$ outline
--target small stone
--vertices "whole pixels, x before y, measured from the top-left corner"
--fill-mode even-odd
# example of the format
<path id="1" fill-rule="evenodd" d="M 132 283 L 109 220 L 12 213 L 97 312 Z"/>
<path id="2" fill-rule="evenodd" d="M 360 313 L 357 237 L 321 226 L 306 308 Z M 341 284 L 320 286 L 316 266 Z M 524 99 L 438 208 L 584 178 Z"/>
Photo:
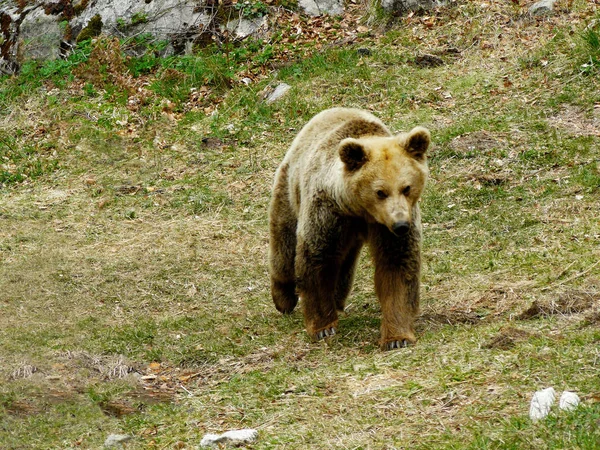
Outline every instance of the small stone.
<path id="1" fill-rule="evenodd" d="M 285 83 L 280 83 L 274 90 L 274 91 L 269 94 L 265 100 L 267 104 L 270 104 L 278 100 L 288 93 L 287 92 L 291 89 L 291 86 Z"/>
<path id="2" fill-rule="evenodd" d="M 529 415 L 532 421 L 536 421 L 541 419 L 545 417 L 549 414 L 551 407 L 555 400 L 556 394 L 555 390 L 551 387 L 535 392 L 531 401 Z"/>
<path id="3" fill-rule="evenodd" d="M 254 429 L 242 429 L 240 430 L 231 430 L 220 435 L 214 434 L 206 434 L 200 442 L 200 447 L 211 447 L 220 444 L 241 445 L 253 442 L 258 438 L 258 431 Z"/>
<path id="4" fill-rule="evenodd" d="M 580 402 L 580 398 L 576 393 L 568 391 L 564 391 L 561 396 L 559 402 L 559 409 L 569 411 L 574 409 L 578 406 Z"/>
<path id="5" fill-rule="evenodd" d="M 531 6 L 528 11 L 530 15 L 535 16 L 539 16 L 549 14 L 553 11 L 553 6 L 556 0 L 540 0 Z"/>
<path id="6" fill-rule="evenodd" d="M 108 448 L 112 447 L 116 447 L 123 444 L 123 443 L 128 441 L 132 438 L 130 435 L 120 434 L 112 434 L 107 437 L 107 438 L 104 443 L 104 447 Z"/>

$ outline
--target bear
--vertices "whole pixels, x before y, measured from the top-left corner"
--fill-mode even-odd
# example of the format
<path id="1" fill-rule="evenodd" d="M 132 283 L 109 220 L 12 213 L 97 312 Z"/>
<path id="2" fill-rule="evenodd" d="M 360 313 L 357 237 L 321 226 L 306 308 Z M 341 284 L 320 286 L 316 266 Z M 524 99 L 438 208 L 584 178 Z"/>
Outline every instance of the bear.
<path id="1" fill-rule="evenodd" d="M 369 112 L 351 108 L 333 108 L 320 112 L 306 124 L 295 138 L 275 174 L 269 213 L 269 264 L 272 298 L 277 310 L 285 314 L 291 313 L 301 298 L 306 331 L 314 341 L 336 334 L 338 326 L 338 313 L 344 310 L 345 302 L 351 290 L 358 257 L 364 244 L 368 244 L 375 268 L 375 292 L 381 307 L 381 328 L 380 347 L 385 350 L 404 347 L 416 342 L 414 323 L 419 310 L 422 229 L 419 202 L 428 177 L 427 151 L 431 140 L 429 131 L 423 127 L 415 127 L 409 133 L 392 134 L 382 121 Z"/>

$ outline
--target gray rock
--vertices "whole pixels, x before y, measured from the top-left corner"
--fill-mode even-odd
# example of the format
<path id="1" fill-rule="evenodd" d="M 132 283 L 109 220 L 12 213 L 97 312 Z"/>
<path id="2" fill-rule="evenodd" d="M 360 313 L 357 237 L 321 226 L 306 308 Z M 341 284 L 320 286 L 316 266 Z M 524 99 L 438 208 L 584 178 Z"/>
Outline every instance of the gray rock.
<path id="1" fill-rule="evenodd" d="M 103 23 L 102 33 L 119 37 L 138 36 L 146 32 L 158 40 L 169 40 L 172 45 L 165 53 L 172 52 L 177 45 L 177 51 L 184 51 L 187 42 L 193 40 L 206 30 L 211 21 L 211 15 L 203 8 L 198 8 L 199 4 L 198 0 L 156 0 L 148 1 L 114 0 L 93 0 L 81 11 L 71 7 L 71 2 L 62 2 L 38 0 L 29 0 L 24 8 L 19 7 L 22 2 L 15 0 L 0 0 L 0 22 L 2 26 L 0 33 L 0 72 L 14 72 L 25 59 L 53 59 L 68 51 L 75 43 L 77 36 L 95 15 L 100 15 Z M 62 4 L 68 4 L 68 8 Z"/>
<path id="2" fill-rule="evenodd" d="M 122 446 L 123 443 L 128 441 L 132 438 L 130 435 L 118 434 L 112 434 L 107 437 L 107 438 L 104 443 L 104 447 L 107 448 Z"/>
<path id="3" fill-rule="evenodd" d="M 71 26 L 75 29 L 84 27 L 94 15 L 100 14 L 104 24 L 103 33 L 119 35 L 124 33 L 123 28 L 130 32 L 141 33 L 148 32 L 158 39 L 168 39 L 172 34 L 195 28 L 200 28 L 209 24 L 210 16 L 202 11 L 196 13 L 198 1 L 188 0 L 153 0 L 148 3 L 144 1 L 118 0 L 97 0 L 92 7 L 85 10 L 78 16 L 72 19 Z"/>
<path id="4" fill-rule="evenodd" d="M 441 6 L 445 4 L 445 2 L 441 0 L 381 0 L 381 6 L 385 11 L 395 13 L 402 14 L 411 11 L 426 10 Z"/>
<path id="5" fill-rule="evenodd" d="M 557 0 L 540 0 L 531 6 L 528 11 L 530 15 L 535 16 L 539 16 L 548 14 L 552 13 L 554 4 Z"/>
<path id="6" fill-rule="evenodd" d="M 20 36 L 23 47 L 22 52 L 32 59 L 55 59 L 59 57 L 60 53 L 60 45 L 63 39 L 64 33 L 64 26 L 61 27 L 55 16 L 45 14 L 44 9 L 36 9 L 27 15 L 27 19 L 22 22 L 20 28 Z"/>
<path id="7" fill-rule="evenodd" d="M 298 0 L 298 6 L 307 14 L 312 16 L 329 15 L 340 15 L 344 13 L 344 2 L 341 0 Z"/>
<path id="8" fill-rule="evenodd" d="M 267 16 L 257 18 L 253 19 L 239 18 L 228 22 L 225 27 L 228 31 L 234 35 L 236 39 L 241 40 L 246 38 L 251 35 L 256 34 L 262 28 L 266 27 L 267 23 Z"/>

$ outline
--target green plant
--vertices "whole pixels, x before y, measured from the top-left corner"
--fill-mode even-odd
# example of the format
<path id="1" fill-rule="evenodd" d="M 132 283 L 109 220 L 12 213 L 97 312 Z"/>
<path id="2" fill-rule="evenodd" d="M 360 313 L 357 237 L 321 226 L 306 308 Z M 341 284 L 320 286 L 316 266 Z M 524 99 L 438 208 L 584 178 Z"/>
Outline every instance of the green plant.
<path id="1" fill-rule="evenodd" d="M 131 25 L 134 26 L 139 24 L 143 24 L 148 22 L 148 18 L 145 12 L 141 11 L 136 13 L 131 17 Z"/>
<path id="2" fill-rule="evenodd" d="M 260 1 L 252 2 L 248 1 L 239 2 L 234 5 L 234 9 L 239 12 L 240 16 L 244 17 L 249 19 L 262 17 L 268 14 L 270 8 L 266 4 Z"/>
<path id="3" fill-rule="evenodd" d="M 0 187 L 18 183 L 28 180 L 34 180 L 57 169 L 58 165 L 58 161 L 51 154 L 52 147 L 46 149 L 23 143 L 22 140 L 6 136 L 0 138 Z"/>

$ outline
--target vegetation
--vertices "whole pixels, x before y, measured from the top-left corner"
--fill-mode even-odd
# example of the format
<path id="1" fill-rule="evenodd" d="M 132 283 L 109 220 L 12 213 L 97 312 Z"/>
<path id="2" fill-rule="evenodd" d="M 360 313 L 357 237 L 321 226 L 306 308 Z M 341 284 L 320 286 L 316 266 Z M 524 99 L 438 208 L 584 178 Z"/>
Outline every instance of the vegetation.
<path id="1" fill-rule="evenodd" d="M 259 440 L 250 448 L 573 449 L 597 449 L 599 444 L 600 238 L 600 114 L 599 18 L 591 1 L 575 0 L 549 17 L 531 19 L 510 1 L 485 4 L 464 0 L 426 15 L 409 15 L 384 26 L 362 24 L 355 10 L 340 18 L 302 18 L 274 8 L 269 11 L 279 26 L 268 39 L 197 48 L 194 55 L 160 57 L 162 45 L 142 36 L 135 43 L 103 37 L 82 42 L 67 60 L 25 64 L 19 76 L 0 79 L 0 448 L 99 448 L 110 433 L 132 434 L 126 448 L 196 448 L 205 433 L 247 427 L 259 429 Z M 318 110 L 339 105 L 370 109 L 398 132 L 422 124 L 432 130 L 431 178 L 422 205 L 424 228 L 422 309 L 416 346 L 386 353 L 378 350 L 379 311 L 372 284 L 372 265 L 365 253 L 336 338 L 312 344 L 304 333 L 300 311 L 283 318 L 271 304 L 266 263 L 268 202 L 273 173 L 295 134 Z M 569 412 L 554 408 L 548 418 L 534 423 L 527 417 L 532 392 L 550 386 L 579 393 L 583 405 Z M 265 104 L 263 94 L 282 80 L 293 88 L 280 102 Z M 147 48 L 143 56 L 132 57 L 131 46 Z"/>

